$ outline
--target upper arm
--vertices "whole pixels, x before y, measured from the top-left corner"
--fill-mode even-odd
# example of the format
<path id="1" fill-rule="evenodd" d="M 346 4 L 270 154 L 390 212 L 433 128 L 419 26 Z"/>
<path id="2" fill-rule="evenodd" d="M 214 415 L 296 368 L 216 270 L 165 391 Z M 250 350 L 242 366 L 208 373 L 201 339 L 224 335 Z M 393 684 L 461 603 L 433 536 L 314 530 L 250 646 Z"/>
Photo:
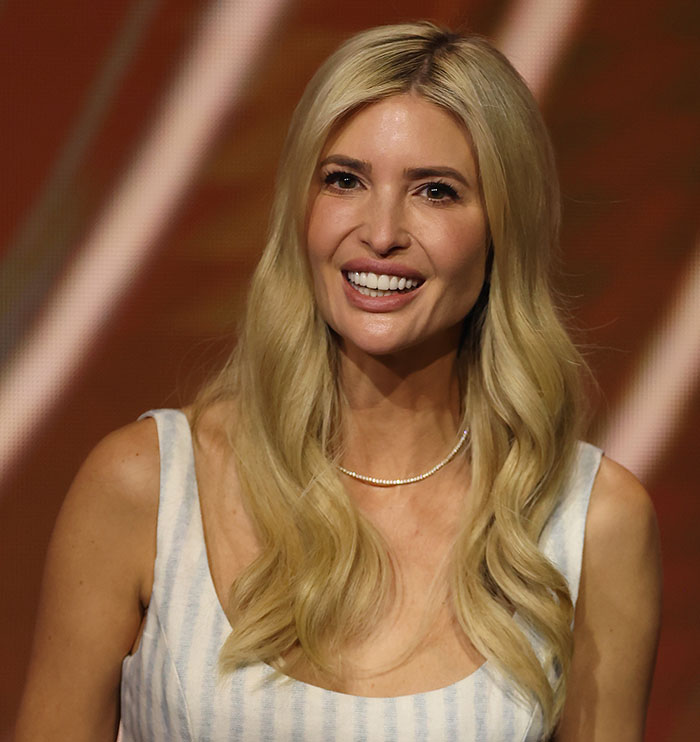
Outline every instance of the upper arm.
<path id="1" fill-rule="evenodd" d="M 645 716 L 656 652 L 660 620 L 661 592 L 661 572 L 657 524 L 650 498 L 638 481 L 620 465 L 604 458 L 592 492 L 586 527 L 580 590 L 575 614 L 574 651 L 565 708 L 557 738 L 558 742 L 585 741 L 589 742 L 643 740 Z"/>
<path id="2" fill-rule="evenodd" d="M 134 644 L 150 589 L 155 549 L 159 472 L 157 438 L 153 421 L 142 421 L 111 434 L 94 449 L 75 478 L 60 511 L 49 546 L 31 661 L 16 731 L 16 741 L 52 739 L 93 740 L 115 739 L 119 712 L 119 690 L 121 663 Z"/>

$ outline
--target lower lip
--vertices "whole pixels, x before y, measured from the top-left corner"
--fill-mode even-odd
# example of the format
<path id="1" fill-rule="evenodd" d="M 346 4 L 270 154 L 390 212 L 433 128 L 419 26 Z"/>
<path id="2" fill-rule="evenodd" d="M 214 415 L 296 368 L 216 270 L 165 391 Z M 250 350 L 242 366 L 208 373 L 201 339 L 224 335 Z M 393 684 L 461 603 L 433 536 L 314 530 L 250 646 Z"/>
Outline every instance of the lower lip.
<path id="1" fill-rule="evenodd" d="M 345 295 L 353 305 L 365 311 L 378 313 L 394 311 L 403 307 L 410 303 L 420 291 L 423 284 L 410 291 L 402 293 L 397 292 L 395 295 L 373 297 L 364 295 L 355 289 L 343 274 L 342 278 L 344 286 Z"/>

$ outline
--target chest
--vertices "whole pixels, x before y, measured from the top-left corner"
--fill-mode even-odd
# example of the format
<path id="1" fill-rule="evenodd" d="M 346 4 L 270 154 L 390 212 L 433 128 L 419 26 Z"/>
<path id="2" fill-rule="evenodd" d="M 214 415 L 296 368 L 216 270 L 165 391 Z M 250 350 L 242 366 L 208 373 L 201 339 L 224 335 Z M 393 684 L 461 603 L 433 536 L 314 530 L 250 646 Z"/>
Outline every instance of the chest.
<path id="1" fill-rule="evenodd" d="M 336 691 L 371 697 L 403 695 L 442 688 L 471 675 L 485 660 L 456 624 L 447 594 L 447 576 L 452 543 L 456 537 L 462 511 L 458 498 L 413 501 L 403 493 L 392 493 L 393 497 L 382 500 L 357 498 L 362 514 L 379 532 L 391 556 L 395 589 L 383 619 L 363 639 L 342 647 L 344 673 L 334 681 L 321 680 L 302 657 L 288 657 L 295 662 L 293 672 L 295 678 L 311 684 L 322 684 Z M 230 489 L 225 493 L 199 488 L 208 563 L 214 588 L 220 603 L 225 609 L 230 585 L 260 552 L 252 527 L 238 494 Z"/>
<path id="2" fill-rule="evenodd" d="M 222 512 L 207 507 L 207 496 L 198 499 L 193 469 L 169 471 L 169 461 L 183 462 L 183 456 L 169 457 L 165 448 L 158 517 L 158 546 L 144 634 L 137 651 L 123 662 L 121 696 L 123 742 L 202 739 L 257 740 L 263 739 L 336 742 L 412 739 L 422 742 L 435 742 L 504 739 L 530 742 L 540 738 L 542 728 L 532 707 L 517 697 L 507 679 L 487 662 L 471 673 L 462 668 L 463 679 L 430 691 L 382 697 L 333 692 L 302 681 L 277 678 L 269 667 L 259 662 L 221 677 L 217 667 L 221 648 L 231 629 L 221 605 L 237 569 L 243 568 L 256 553 L 256 544 L 240 517 L 233 523 L 225 517 L 224 528 L 216 528 Z M 161 428 L 169 421 L 162 412 Z"/>
<path id="3" fill-rule="evenodd" d="M 257 663 L 220 677 L 217 658 L 230 629 L 209 574 L 207 554 L 195 517 L 160 550 L 156 564 L 154 588 L 143 639 L 137 652 L 125 660 L 122 675 L 122 742 L 223 739 L 244 742 L 264 739 L 301 742 L 339 742 L 411 739 L 422 742 L 471 742 L 484 739 L 535 740 L 539 738 L 531 707 L 522 703 L 502 676 L 485 664 L 461 679 L 433 690 L 386 697 L 335 692 L 303 681 L 280 678 L 266 665 Z"/>

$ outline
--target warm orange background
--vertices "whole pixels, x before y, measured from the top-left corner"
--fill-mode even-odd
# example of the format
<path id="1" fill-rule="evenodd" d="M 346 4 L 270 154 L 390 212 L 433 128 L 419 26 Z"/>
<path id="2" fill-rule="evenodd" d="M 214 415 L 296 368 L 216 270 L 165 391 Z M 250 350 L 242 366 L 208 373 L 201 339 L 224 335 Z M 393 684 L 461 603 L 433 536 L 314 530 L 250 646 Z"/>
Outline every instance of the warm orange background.
<path id="1" fill-rule="evenodd" d="M 182 404 L 231 345 L 246 283 L 262 244 L 277 158 L 292 107 L 318 63 L 349 33 L 373 25 L 425 17 L 489 35 L 496 33 L 511 4 L 508 0 L 440 0 L 345 3 L 300 0 L 291 3 L 248 83 L 246 98 L 227 120 L 147 269 L 141 273 L 65 396 L 49 412 L 0 495 L 0 740 L 9 733 L 23 680 L 46 545 L 60 502 L 80 461 L 101 436 L 149 408 Z M 558 154 L 564 197 L 563 276 L 559 287 L 572 298 L 572 318 L 602 387 L 594 435 L 634 376 L 641 356 L 688 267 L 698 232 L 700 5 L 690 0 L 590 0 L 542 101 Z M 192 36 L 205 2 L 194 0 L 31 0 L 0 0 L 0 171 L 3 183 L 0 203 L 0 362 L 6 363 L 41 314 L 47 298 L 132 157 Z M 696 378 L 687 378 L 694 391 L 668 449 L 647 483 L 659 513 L 665 569 L 664 625 L 646 739 L 684 741 L 698 738 L 700 727 L 700 635 L 698 631 L 700 557 L 698 479 L 700 404 Z"/>

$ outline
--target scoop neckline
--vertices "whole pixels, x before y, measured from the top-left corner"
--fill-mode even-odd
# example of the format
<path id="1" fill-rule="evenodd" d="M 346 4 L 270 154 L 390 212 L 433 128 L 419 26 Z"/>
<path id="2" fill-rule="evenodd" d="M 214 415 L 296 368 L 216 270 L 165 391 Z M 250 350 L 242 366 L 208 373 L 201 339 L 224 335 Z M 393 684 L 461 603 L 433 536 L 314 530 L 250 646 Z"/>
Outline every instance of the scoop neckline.
<path id="1" fill-rule="evenodd" d="M 269 677 L 276 676 L 283 682 L 304 687 L 307 692 L 313 692 L 369 702 L 381 702 L 389 700 L 408 699 L 459 690 L 475 682 L 476 677 L 487 672 L 493 662 L 487 657 L 483 663 L 466 676 L 445 686 L 418 692 L 393 696 L 366 696 L 328 689 L 284 674 L 265 662 L 256 663 Z M 196 534 L 201 540 L 203 557 L 206 566 L 205 571 L 206 590 L 209 594 L 209 600 L 214 603 L 218 621 L 225 626 L 227 631 L 234 631 L 223 608 L 213 580 L 204 529 L 204 522 L 196 470 L 193 440 L 189 420 L 184 412 L 179 409 L 176 411 L 187 430 L 189 457 L 188 465 L 192 474 L 193 489 L 192 494 L 197 504 Z"/>

